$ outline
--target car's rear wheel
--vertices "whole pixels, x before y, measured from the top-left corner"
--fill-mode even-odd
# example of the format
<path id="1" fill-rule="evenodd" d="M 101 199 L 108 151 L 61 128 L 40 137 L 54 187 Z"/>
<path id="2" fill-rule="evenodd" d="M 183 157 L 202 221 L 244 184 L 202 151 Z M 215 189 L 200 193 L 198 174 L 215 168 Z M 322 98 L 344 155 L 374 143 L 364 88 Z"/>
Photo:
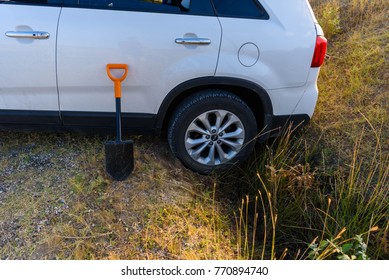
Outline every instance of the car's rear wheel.
<path id="1" fill-rule="evenodd" d="M 168 130 L 168 139 L 170 147 L 173 152 L 182 162 L 187 167 L 201 174 L 208 174 L 217 169 L 225 169 L 237 163 L 242 162 L 247 159 L 253 149 L 257 128 L 256 120 L 250 108 L 240 98 L 233 94 L 226 91 L 216 90 L 206 90 L 191 96 L 183 101 L 174 113 L 171 119 Z"/>

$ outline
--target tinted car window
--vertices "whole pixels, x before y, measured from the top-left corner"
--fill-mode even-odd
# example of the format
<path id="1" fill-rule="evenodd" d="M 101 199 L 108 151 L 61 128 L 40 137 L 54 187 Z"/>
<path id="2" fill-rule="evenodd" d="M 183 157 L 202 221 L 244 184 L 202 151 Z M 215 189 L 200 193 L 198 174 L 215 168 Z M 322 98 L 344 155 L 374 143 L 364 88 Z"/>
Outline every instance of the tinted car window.
<path id="1" fill-rule="evenodd" d="M 260 3 L 256 0 L 213 0 L 215 7 L 218 16 L 233 17 L 249 18 L 266 19 L 270 19 L 267 13 Z"/>
<path id="2" fill-rule="evenodd" d="M 178 0 L 64 0 L 64 6 L 74 6 L 94 8 L 116 9 L 123 10 L 149 11 L 172 12 L 184 12 L 188 11 L 190 1 L 185 0 L 183 5 L 180 5 L 182 1 Z"/>
<path id="3" fill-rule="evenodd" d="M 0 3 L 11 4 L 17 4 L 34 5 L 58 5 L 62 4 L 62 0 L 0 0 Z"/>

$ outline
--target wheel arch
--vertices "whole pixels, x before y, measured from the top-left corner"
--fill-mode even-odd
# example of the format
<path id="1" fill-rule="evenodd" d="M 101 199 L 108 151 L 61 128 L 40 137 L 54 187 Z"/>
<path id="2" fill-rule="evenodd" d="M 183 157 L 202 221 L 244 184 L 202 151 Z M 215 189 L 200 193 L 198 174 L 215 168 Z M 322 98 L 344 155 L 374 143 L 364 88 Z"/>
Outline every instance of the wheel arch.
<path id="1" fill-rule="evenodd" d="M 155 131 L 158 136 L 166 131 L 170 119 L 175 109 L 184 99 L 201 90 L 208 89 L 223 89 L 235 94 L 245 102 L 251 109 L 256 119 L 258 127 L 257 130 L 260 131 L 266 135 L 266 131 L 270 130 L 272 126 L 273 110 L 271 101 L 266 91 L 260 86 L 252 82 L 243 79 L 227 77 L 203 77 L 187 81 L 177 86 L 165 97 L 159 109 L 155 126 Z"/>

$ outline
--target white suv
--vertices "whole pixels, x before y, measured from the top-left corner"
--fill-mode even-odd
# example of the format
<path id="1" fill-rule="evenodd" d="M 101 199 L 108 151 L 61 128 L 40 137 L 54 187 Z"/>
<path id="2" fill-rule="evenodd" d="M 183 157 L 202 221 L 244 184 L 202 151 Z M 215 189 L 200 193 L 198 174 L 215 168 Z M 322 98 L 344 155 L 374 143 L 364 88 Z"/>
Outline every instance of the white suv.
<path id="1" fill-rule="evenodd" d="M 259 0 L 70 0 L 0 0 L 0 127 L 84 129 L 115 128 L 115 102 L 112 83 L 106 73 L 106 65 L 110 63 L 129 64 L 128 78 L 122 83 L 123 129 L 129 133 L 159 135 L 166 132 L 171 149 L 184 165 L 200 173 L 207 173 L 245 160 L 252 151 L 255 139 L 263 140 L 278 133 L 279 128 L 292 121 L 296 124 L 311 119 L 318 95 L 316 83 L 320 66 L 325 56 L 326 41 L 307 0 L 269 1 Z"/>

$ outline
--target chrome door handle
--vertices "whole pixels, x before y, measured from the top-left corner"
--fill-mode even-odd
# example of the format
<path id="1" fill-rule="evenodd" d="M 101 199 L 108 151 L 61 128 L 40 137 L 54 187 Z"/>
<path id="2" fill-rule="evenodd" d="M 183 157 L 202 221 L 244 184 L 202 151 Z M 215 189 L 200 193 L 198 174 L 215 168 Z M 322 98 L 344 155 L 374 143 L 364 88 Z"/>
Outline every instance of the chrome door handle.
<path id="1" fill-rule="evenodd" d="M 206 38 L 177 38 L 176 40 L 175 38 L 175 43 L 179 44 L 194 45 L 207 45 L 211 44 L 211 40 Z"/>
<path id="2" fill-rule="evenodd" d="M 8 31 L 4 34 L 8 37 L 15 38 L 19 38 L 38 39 L 47 39 L 51 36 L 50 35 L 48 32 L 40 31 Z"/>

